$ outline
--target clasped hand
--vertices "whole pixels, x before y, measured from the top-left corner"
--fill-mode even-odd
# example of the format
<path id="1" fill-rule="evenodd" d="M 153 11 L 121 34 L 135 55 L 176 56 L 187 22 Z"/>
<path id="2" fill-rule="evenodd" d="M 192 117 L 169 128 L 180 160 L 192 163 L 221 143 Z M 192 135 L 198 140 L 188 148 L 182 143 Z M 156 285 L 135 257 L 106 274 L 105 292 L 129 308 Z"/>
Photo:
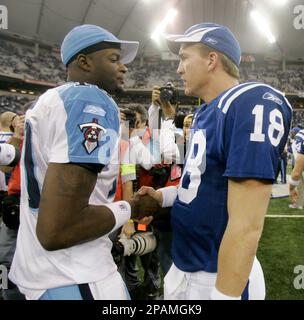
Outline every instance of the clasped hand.
<path id="1" fill-rule="evenodd" d="M 144 217 L 152 217 L 161 209 L 162 199 L 162 194 L 151 187 L 142 187 L 138 192 L 134 194 L 134 195 L 130 201 L 131 209 L 131 217 L 134 219 L 140 219 Z"/>

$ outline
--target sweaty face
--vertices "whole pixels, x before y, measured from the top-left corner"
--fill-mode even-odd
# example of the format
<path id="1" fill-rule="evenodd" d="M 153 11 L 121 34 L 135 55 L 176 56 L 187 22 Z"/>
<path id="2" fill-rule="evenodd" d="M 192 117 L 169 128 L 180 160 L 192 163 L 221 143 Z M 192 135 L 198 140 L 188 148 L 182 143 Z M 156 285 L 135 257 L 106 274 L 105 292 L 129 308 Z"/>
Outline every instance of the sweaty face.
<path id="1" fill-rule="evenodd" d="M 180 61 L 177 71 L 184 83 L 185 93 L 186 95 L 200 98 L 204 89 L 206 85 L 208 72 L 208 57 L 203 57 L 200 46 L 199 44 L 195 44 L 187 45 L 183 44 L 180 49 L 179 53 Z"/>
<path id="2" fill-rule="evenodd" d="M 108 92 L 123 91 L 124 83 L 124 76 L 128 69 L 121 63 L 120 58 L 120 49 L 105 49 L 91 54 L 90 57 L 92 61 L 92 68 L 91 72 L 96 84 L 100 87 Z"/>

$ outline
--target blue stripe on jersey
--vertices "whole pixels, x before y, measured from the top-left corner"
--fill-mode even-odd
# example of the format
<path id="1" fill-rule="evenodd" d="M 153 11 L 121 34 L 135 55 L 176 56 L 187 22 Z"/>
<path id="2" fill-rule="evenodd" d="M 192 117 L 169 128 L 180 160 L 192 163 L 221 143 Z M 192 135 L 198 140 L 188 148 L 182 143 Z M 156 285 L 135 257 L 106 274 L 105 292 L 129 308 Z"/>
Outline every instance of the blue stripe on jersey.
<path id="1" fill-rule="evenodd" d="M 46 290 L 44 294 L 38 299 L 41 300 L 83 300 L 80 290 L 78 285 L 71 285 L 69 286 L 62 287 L 56 288 L 54 288 Z"/>
<path id="2" fill-rule="evenodd" d="M 34 157 L 32 149 L 32 130 L 30 122 L 26 122 L 25 132 L 24 161 L 25 174 L 27 187 L 29 205 L 30 209 L 32 209 L 36 210 L 39 208 L 40 198 L 40 190 L 38 182 L 35 176 L 34 167 L 34 161 L 33 157 Z"/>
<path id="3" fill-rule="evenodd" d="M 244 290 L 241 296 L 241 300 L 249 300 L 249 281 L 250 281 L 249 279 Z"/>
<path id="4" fill-rule="evenodd" d="M 116 192 L 117 183 L 116 179 L 115 179 L 112 186 L 112 189 L 110 190 L 107 199 L 108 197 L 109 202 L 112 202 L 114 199 Z"/>
<path id="5" fill-rule="evenodd" d="M 69 83 L 57 89 L 64 105 L 67 116 L 65 127 L 67 133 L 68 143 L 68 154 L 70 162 L 81 163 L 95 163 L 107 165 L 110 161 L 113 151 L 117 147 L 119 131 L 119 120 L 118 107 L 112 98 L 104 91 L 100 90 L 97 86 L 91 85 L 80 85 L 76 83 Z"/>

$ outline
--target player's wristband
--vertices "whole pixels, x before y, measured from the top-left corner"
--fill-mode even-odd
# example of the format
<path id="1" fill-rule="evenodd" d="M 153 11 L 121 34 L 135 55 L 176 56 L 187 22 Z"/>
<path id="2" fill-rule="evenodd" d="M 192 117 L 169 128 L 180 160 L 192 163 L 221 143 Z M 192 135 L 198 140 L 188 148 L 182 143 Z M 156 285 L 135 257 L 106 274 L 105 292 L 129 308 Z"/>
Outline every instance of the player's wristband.
<path id="1" fill-rule="evenodd" d="M 214 287 L 211 293 L 210 300 L 241 300 L 241 296 L 237 297 L 232 297 L 224 294 L 217 290 L 216 287 Z"/>
<path id="2" fill-rule="evenodd" d="M 170 186 L 168 187 L 162 188 L 157 190 L 157 192 L 159 191 L 162 193 L 163 199 L 162 207 L 164 208 L 167 207 L 172 207 L 174 202 L 177 197 L 177 188 L 174 186 Z"/>
<path id="3" fill-rule="evenodd" d="M 115 225 L 111 231 L 111 232 L 116 230 L 122 226 L 127 223 L 131 216 L 131 208 L 130 204 L 126 201 L 119 201 L 111 203 L 105 204 L 103 205 L 107 207 L 112 211 L 112 212 L 115 218 Z"/>
<path id="4" fill-rule="evenodd" d="M 291 176 L 289 179 L 289 184 L 295 187 L 296 187 L 300 184 L 300 180 L 293 180 Z"/>

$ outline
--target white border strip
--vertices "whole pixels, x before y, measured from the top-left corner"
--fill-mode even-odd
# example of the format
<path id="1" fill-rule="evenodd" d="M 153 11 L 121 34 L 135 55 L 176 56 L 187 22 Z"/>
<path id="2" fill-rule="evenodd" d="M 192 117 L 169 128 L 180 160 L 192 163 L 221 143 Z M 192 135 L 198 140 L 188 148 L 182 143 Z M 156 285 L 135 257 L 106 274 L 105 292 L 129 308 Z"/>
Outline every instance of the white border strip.
<path id="1" fill-rule="evenodd" d="M 266 219 L 267 217 L 270 218 L 304 218 L 304 214 L 302 215 L 266 215 Z"/>

